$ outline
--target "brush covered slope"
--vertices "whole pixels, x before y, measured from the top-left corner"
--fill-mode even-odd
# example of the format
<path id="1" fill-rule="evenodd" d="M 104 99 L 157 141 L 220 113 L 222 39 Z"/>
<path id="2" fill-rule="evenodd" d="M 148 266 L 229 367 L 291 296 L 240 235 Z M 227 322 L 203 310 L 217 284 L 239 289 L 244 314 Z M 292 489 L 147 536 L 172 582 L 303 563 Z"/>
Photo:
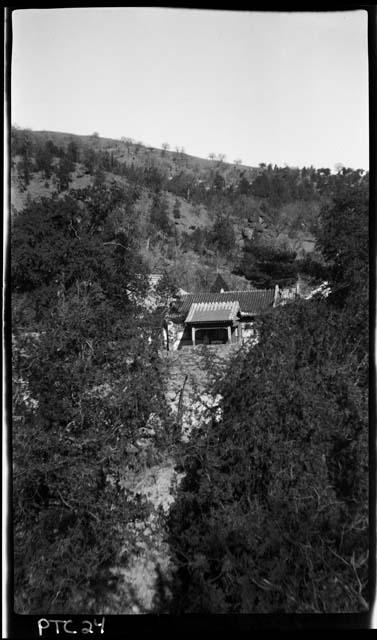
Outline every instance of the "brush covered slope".
<path id="1" fill-rule="evenodd" d="M 151 149 L 127 139 L 117 140 L 11 129 L 11 188 L 13 460 L 14 530 L 16 611 L 24 613 L 104 610 L 108 592 L 120 579 L 109 570 L 117 563 L 128 525 L 137 520 L 148 520 L 148 503 L 125 499 L 119 476 L 121 467 L 127 476 L 157 462 L 176 444 L 171 416 L 166 400 L 159 339 L 167 300 L 176 286 L 193 292 L 209 290 L 219 269 L 231 288 L 289 285 L 304 271 L 317 281 L 327 280 L 332 293 L 328 298 L 279 307 L 261 322 L 259 346 L 240 352 L 212 392 L 224 398 L 221 421 L 199 430 L 180 456 L 185 476 L 169 520 L 169 547 L 178 571 L 169 587 L 173 597 L 167 608 L 173 612 L 310 612 L 362 611 L 368 606 L 367 421 L 368 367 L 368 176 L 359 171 L 301 170 L 260 165 L 257 169 L 224 163 L 224 158 L 203 160 L 167 148 Z M 149 273 L 164 272 L 159 306 L 153 313 L 144 307 Z M 152 446 L 145 450 L 138 444 L 152 414 L 156 426 Z M 315 251 L 305 252 L 303 237 L 309 246 L 316 239 Z"/>
<path id="2" fill-rule="evenodd" d="M 187 449 L 182 470 L 185 476 L 170 516 L 170 542 L 178 569 L 171 589 L 174 595 L 170 608 L 171 613 L 302 613 L 306 614 L 367 612 L 373 596 L 369 580 L 368 458 L 368 184 L 366 180 L 360 187 L 345 184 L 332 205 L 322 210 L 318 234 L 331 293 L 277 308 L 259 321 L 260 340 L 257 345 L 245 349 L 234 358 L 224 376 L 218 377 L 217 391 L 223 399 L 220 406 L 221 419 L 202 427 Z"/>
<path id="3" fill-rule="evenodd" d="M 120 185 L 134 185 L 140 189 L 139 196 L 132 206 L 137 225 L 137 236 L 140 250 L 152 271 L 168 271 L 181 288 L 192 291 L 207 290 L 217 271 L 222 272 L 232 287 L 240 288 L 292 284 L 309 260 L 311 269 L 321 264 L 322 259 L 316 248 L 319 213 L 324 205 L 331 203 L 344 182 L 358 184 L 363 178 L 363 172 L 345 169 L 334 175 L 327 169 L 277 167 L 261 164 L 257 167 L 246 167 L 236 160 L 233 164 L 225 162 L 225 157 L 212 154 L 207 159 L 192 157 L 177 147 L 173 152 L 166 143 L 158 150 L 126 137 L 119 140 L 102 138 L 97 134 L 83 136 L 47 131 L 36 132 L 13 127 L 11 134 L 11 208 L 13 215 L 21 211 L 27 202 L 56 194 L 61 197 L 73 190 L 115 182 Z"/>

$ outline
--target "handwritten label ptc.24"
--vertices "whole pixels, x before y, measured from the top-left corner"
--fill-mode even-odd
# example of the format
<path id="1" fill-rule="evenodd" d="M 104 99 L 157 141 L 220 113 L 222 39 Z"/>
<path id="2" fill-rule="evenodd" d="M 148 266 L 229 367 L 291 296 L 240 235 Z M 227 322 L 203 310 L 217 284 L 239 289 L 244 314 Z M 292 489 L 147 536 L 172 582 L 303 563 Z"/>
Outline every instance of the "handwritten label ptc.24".
<path id="1" fill-rule="evenodd" d="M 48 619 L 42 618 L 38 620 L 38 628 L 39 636 L 43 636 L 43 631 L 49 629 L 51 625 L 55 625 L 55 633 L 58 634 L 62 631 L 64 633 L 73 634 L 77 634 L 78 630 L 72 628 L 68 628 L 68 625 L 72 625 L 73 621 L 72 620 L 68 620 Z M 105 618 L 103 616 L 100 624 L 95 618 L 93 622 L 87 620 L 82 620 L 81 625 L 80 632 L 84 634 L 92 634 L 96 632 L 99 627 L 102 635 L 104 631 Z"/>

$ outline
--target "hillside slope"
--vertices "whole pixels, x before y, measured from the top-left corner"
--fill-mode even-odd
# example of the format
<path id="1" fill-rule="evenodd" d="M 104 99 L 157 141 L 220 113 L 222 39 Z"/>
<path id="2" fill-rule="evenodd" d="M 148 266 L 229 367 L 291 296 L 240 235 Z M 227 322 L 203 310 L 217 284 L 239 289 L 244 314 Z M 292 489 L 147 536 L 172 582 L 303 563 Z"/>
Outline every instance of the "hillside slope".
<path id="1" fill-rule="evenodd" d="M 329 169 L 274 167 L 261 164 L 258 168 L 224 162 L 222 158 L 203 159 L 185 154 L 182 149 L 169 150 L 166 145 L 160 150 L 127 138 L 117 139 L 102 138 L 97 134 L 82 136 L 65 133 L 45 131 L 36 132 L 12 128 L 11 143 L 11 210 L 15 215 L 30 201 L 96 185 L 115 182 L 121 185 L 138 189 L 138 197 L 133 209 L 138 222 L 139 244 L 141 253 L 152 270 L 168 269 L 184 286 L 193 290 L 204 287 L 217 271 L 245 277 L 256 286 L 260 281 L 259 275 L 253 279 L 253 273 L 265 270 L 265 262 L 301 259 L 314 251 L 317 224 L 321 208 L 330 202 L 337 188 L 338 175 L 332 175 Z M 360 172 L 351 172 L 352 179 L 361 178 Z M 349 170 L 343 170 L 341 177 L 347 179 Z M 270 274 L 262 283 L 269 284 Z M 258 270 L 253 264 L 258 260 Z"/>

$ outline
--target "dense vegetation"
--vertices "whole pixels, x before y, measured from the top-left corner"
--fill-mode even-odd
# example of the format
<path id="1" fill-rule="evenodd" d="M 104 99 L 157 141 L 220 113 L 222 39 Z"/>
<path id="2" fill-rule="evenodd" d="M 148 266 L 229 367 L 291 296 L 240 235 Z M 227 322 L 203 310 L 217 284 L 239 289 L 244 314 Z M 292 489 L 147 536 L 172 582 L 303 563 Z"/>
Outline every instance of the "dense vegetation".
<path id="1" fill-rule="evenodd" d="M 305 258 L 305 238 L 315 241 L 321 207 L 331 204 L 341 183 L 359 184 L 365 172 L 341 168 L 336 174 L 327 169 L 277 167 L 262 164 L 257 168 L 245 167 L 237 161 L 233 165 L 224 162 L 223 156 L 206 161 L 188 156 L 178 149 L 173 153 L 165 143 L 160 151 L 131 140 L 103 140 L 97 135 L 85 137 L 22 130 L 12 128 L 12 166 L 17 190 L 28 194 L 37 183 L 47 196 L 54 192 L 64 194 L 85 180 L 97 186 L 113 180 L 139 189 L 139 198 L 135 211 L 139 219 L 138 236 L 144 257 L 153 271 L 163 267 L 177 272 L 184 264 L 180 285 L 191 290 L 202 287 L 206 279 L 206 270 L 213 274 L 219 266 L 250 281 L 251 285 L 268 287 L 273 280 L 283 286 L 293 284 L 302 268 L 298 260 Z M 316 261 L 320 263 L 320 255 L 314 254 Z"/>
<path id="2" fill-rule="evenodd" d="M 330 296 L 279 308 L 260 323 L 260 344 L 237 355 L 214 391 L 222 393 L 222 420 L 199 433 L 184 450 L 185 479 L 169 522 L 171 547 L 178 570 L 173 586 L 172 612 L 362 611 L 368 601 L 367 436 L 368 333 L 368 178 L 361 171 L 261 166 L 254 170 L 212 158 L 201 165 L 179 150 L 158 152 L 128 139 L 117 141 L 29 132 L 13 128 L 12 133 L 12 173 L 16 191 L 25 195 L 21 209 L 14 208 L 11 222 L 13 377 L 13 487 L 16 609 L 21 612 L 98 611 L 114 576 L 108 570 L 116 562 L 126 523 L 147 508 L 142 503 L 128 502 L 120 486 L 119 470 L 136 469 L 157 459 L 172 441 L 171 424 L 163 393 L 163 376 L 158 352 L 164 300 L 176 285 L 193 290 L 207 289 L 219 264 L 258 287 L 293 284 L 302 272 L 318 282 L 329 281 Z M 161 307 L 151 313 L 143 302 L 150 269 L 167 273 L 161 285 Z M 316 252 L 300 256 L 293 243 L 307 232 L 317 239 Z M 150 420 L 156 425 L 152 448 L 142 449 L 140 440 Z M 44 195 L 32 196 L 36 183 Z"/>
<path id="3" fill-rule="evenodd" d="M 319 242 L 326 264 L 326 273 L 332 292 L 328 297 L 299 302 L 277 309 L 260 323 L 260 343 L 234 358 L 224 379 L 219 381 L 218 390 L 222 395 L 222 420 L 203 430 L 200 437 L 189 445 L 183 465 L 186 475 L 170 519 L 171 544 L 178 569 L 173 587 L 172 612 L 241 613 L 297 612 L 310 613 L 364 611 L 368 606 L 368 236 L 368 211 L 367 182 L 357 185 L 347 183 L 346 176 L 337 196 L 320 216 Z"/>
<path id="4" fill-rule="evenodd" d="M 132 211 L 137 191 L 113 185 L 97 187 L 31 203 L 12 221 L 13 353 L 13 488 L 16 610 L 23 613 L 100 610 L 107 590 L 117 577 L 108 570 L 118 562 L 126 524 L 145 509 L 142 503 L 128 502 L 120 484 L 120 474 L 152 462 L 169 443 L 169 419 L 163 393 L 162 373 L 158 355 L 159 311 L 147 312 L 142 301 L 147 287 L 147 270 L 138 254 Z M 143 450 L 138 441 L 153 415 L 155 427 L 153 446 Z"/>

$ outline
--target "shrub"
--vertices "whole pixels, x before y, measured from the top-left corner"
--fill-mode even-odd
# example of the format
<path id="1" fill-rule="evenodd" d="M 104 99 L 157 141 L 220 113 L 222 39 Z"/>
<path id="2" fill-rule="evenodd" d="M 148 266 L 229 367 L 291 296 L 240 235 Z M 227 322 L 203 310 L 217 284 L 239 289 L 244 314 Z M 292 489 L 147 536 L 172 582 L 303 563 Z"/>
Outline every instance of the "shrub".
<path id="1" fill-rule="evenodd" d="M 114 208 L 131 196 L 115 189 L 103 187 L 75 193 L 69 197 L 33 203 L 17 217 L 12 230 L 13 312 L 13 394 L 14 425 L 13 430 L 14 495 L 15 605 L 19 613 L 77 611 L 96 611 L 102 607 L 109 581 L 117 580 L 108 570 L 115 564 L 124 540 L 124 525 L 137 515 L 142 516 L 143 505 L 129 504 L 120 485 L 121 473 L 141 465 L 144 454 L 137 444 L 142 430 L 151 414 L 159 417 L 154 447 L 165 447 L 167 442 L 165 429 L 168 419 L 163 393 L 163 377 L 151 320 L 138 304 L 146 287 L 146 273 L 136 253 L 133 234 L 111 230 L 112 226 L 106 224 Z M 130 454 L 130 444 L 137 451 Z"/>
<path id="2" fill-rule="evenodd" d="M 361 369 L 367 367 L 352 356 L 344 357 L 344 337 L 347 333 L 347 323 L 340 313 L 328 308 L 324 302 L 292 304 L 262 322 L 260 343 L 239 356 L 231 366 L 219 390 L 223 397 L 223 419 L 197 441 L 185 463 L 186 477 L 171 518 L 171 542 L 179 569 L 175 579 L 172 612 L 244 613 L 295 612 L 305 613 L 359 611 L 367 608 L 368 530 L 367 505 L 367 394 Z"/>
<path id="3" fill-rule="evenodd" d="M 258 288 L 269 288 L 277 284 L 282 287 L 291 285 L 297 280 L 298 270 L 298 265 L 295 259 L 296 255 L 293 251 L 274 245 L 252 240 L 245 246 L 242 259 L 236 271 L 237 274 L 243 275 L 248 279 Z"/>

